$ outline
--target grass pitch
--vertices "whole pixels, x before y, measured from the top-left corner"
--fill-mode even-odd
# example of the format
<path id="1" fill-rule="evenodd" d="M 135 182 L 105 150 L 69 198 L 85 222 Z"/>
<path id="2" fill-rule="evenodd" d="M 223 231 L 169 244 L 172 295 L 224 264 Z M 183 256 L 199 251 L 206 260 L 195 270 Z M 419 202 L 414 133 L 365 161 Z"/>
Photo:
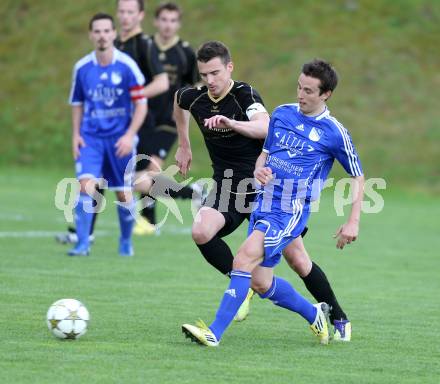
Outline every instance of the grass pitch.
<path id="1" fill-rule="evenodd" d="M 209 349 L 190 343 L 180 332 L 180 324 L 202 318 L 208 322 L 213 319 L 220 297 L 228 282 L 204 262 L 190 238 L 190 215 L 186 204 L 181 205 L 186 217 L 183 226 L 170 218 L 159 237 L 135 238 L 135 257 L 127 259 L 117 256 L 118 229 L 114 207 L 110 203 L 97 222 L 98 237 L 89 258 L 67 258 L 67 247 L 54 243 L 53 234 L 65 228 L 63 214 L 54 208 L 54 194 L 57 181 L 66 175 L 46 171 L 3 170 L 0 174 L 0 369 L 1 383 L 247 383 L 252 381 L 280 383 L 436 383 L 440 374 L 439 363 L 439 258 L 438 219 L 440 212 L 438 200 L 431 197 L 389 193 L 385 194 L 385 210 L 379 214 L 363 216 L 359 241 L 339 252 L 331 236 L 343 219 L 335 216 L 330 192 L 326 191 L 319 213 L 312 216 L 306 245 L 310 253 L 326 272 L 343 306 L 353 322 L 353 339 L 351 343 L 319 346 L 303 319 L 257 298 L 253 299 L 250 317 L 244 323 L 231 325 L 218 349 Z M 88 333 L 77 341 L 59 341 L 50 334 L 45 325 L 45 314 L 52 301 L 69 296 L 85 302 L 92 316 Z M 290 281 L 310 299 L 301 281 L 283 262 L 276 272 Z M 246 234 L 244 226 L 227 240 L 236 250 Z"/>

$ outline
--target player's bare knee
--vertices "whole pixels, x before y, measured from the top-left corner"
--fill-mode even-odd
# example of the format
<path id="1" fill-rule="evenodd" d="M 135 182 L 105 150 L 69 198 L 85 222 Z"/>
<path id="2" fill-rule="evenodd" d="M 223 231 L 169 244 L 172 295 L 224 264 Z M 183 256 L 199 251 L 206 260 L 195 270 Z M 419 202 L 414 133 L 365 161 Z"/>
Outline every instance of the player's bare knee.
<path id="1" fill-rule="evenodd" d="M 258 279 L 252 279 L 251 286 L 252 289 L 259 294 L 262 295 L 267 292 L 270 288 L 272 283 L 273 282 L 269 281 Z"/>
<path id="2" fill-rule="evenodd" d="M 193 225 L 192 230 L 192 237 L 195 243 L 198 244 L 204 244 L 208 242 L 213 238 L 213 234 L 208 230 L 206 226 L 201 225 L 201 223 L 197 223 Z"/>
<path id="3" fill-rule="evenodd" d="M 94 180 L 90 179 L 82 179 L 78 182 L 80 182 L 80 193 L 87 194 L 91 196 L 92 196 L 95 194 L 96 188 L 96 183 Z"/>
<path id="4" fill-rule="evenodd" d="M 244 258 L 242 254 L 240 257 L 240 253 L 238 253 L 233 262 L 233 268 L 234 270 L 247 271 L 249 268 L 249 263 L 245 257 Z"/>
<path id="5" fill-rule="evenodd" d="M 251 272 L 254 266 L 254 260 L 253 249 L 245 244 L 238 250 L 237 254 L 234 259 L 233 264 L 233 269 L 238 270 Z"/>
<path id="6" fill-rule="evenodd" d="M 151 188 L 152 184 L 152 179 L 148 173 L 144 171 L 136 173 L 135 179 L 134 188 L 136 192 L 147 193 L 148 193 Z"/>

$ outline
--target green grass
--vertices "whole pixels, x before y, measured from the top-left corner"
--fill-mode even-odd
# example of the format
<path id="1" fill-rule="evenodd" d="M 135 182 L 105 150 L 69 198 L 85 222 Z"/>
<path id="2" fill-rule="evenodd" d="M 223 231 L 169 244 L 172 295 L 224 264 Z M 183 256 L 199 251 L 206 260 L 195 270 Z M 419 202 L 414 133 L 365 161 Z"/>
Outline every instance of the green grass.
<path id="1" fill-rule="evenodd" d="M 434 91 L 440 87 L 438 44 L 440 32 L 440 2 L 433 0 L 343 0 L 325 1 L 287 0 L 252 0 L 228 1 L 180 0 L 184 10 L 184 24 L 181 35 L 190 41 L 194 47 L 209 39 L 220 39 L 230 46 L 235 64 L 234 78 L 252 83 L 260 92 L 269 110 L 280 104 L 294 101 L 297 75 L 303 63 L 315 57 L 323 57 L 333 62 L 340 74 L 340 84 L 329 104 L 331 110 L 352 133 L 368 177 L 381 177 L 405 187 L 440 191 L 439 156 L 438 146 L 439 138 L 438 100 Z M 0 143 L 1 164 L 11 164 L 64 166 L 71 165 L 70 146 L 70 112 L 67 102 L 73 63 L 92 49 L 87 37 L 87 21 L 95 11 L 114 12 L 114 0 L 79 0 L 72 2 L 45 0 L 3 0 L 0 5 L 0 15 L 3 21 L 0 27 L 0 70 L 3 76 L 0 91 L 2 139 Z M 205 155 L 200 134 L 193 134 L 195 159 L 205 159 Z M 193 163 L 193 171 L 201 177 L 209 173 L 209 163 L 198 160 Z M 149 13 L 145 21 L 145 30 L 151 33 L 151 12 L 159 0 L 148 1 Z"/>
<path id="2" fill-rule="evenodd" d="M 0 369 L 2 383 L 246 383 L 250 382 L 293 383 L 437 383 L 440 374 L 438 324 L 439 314 L 439 257 L 438 218 L 440 214 L 439 200 L 423 195 L 411 195 L 390 191 L 385 196 L 385 209 L 381 214 L 363 216 L 360 240 L 343 251 L 336 250 L 331 234 L 342 221 L 333 211 L 331 191 L 326 191 L 319 213 L 313 215 L 306 243 L 309 251 L 326 272 L 353 323 L 353 341 L 347 344 L 318 345 L 300 317 L 258 299 L 253 300 L 250 318 L 243 323 L 231 326 L 218 349 L 203 348 L 189 342 L 180 332 L 180 325 L 200 317 L 208 321 L 212 319 L 227 281 L 203 261 L 189 235 L 190 219 L 186 205 L 181 205 L 186 214 L 183 226 L 170 219 L 161 236 L 135 239 L 136 256 L 130 259 L 120 258 L 116 252 L 118 232 L 115 213 L 110 204 L 98 220 L 97 229 L 100 234 L 89 258 L 69 258 L 65 256 L 66 247 L 56 244 L 49 233 L 65 229 L 62 213 L 54 208 L 53 197 L 57 181 L 68 174 L 38 170 L 2 169 L 0 175 L 2 207 L 0 213 Z M 88 333 L 77 341 L 60 341 L 51 336 L 45 325 L 45 312 L 53 301 L 67 297 L 78 298 L 86 304 L 92 317 Z M 277 273 L 287 278 L 310 299 L 300 279 L 289 270 L 284 261 L 277 269 Z M 244 227 L 227 239 L 235 250 L 245 236 Z M 14 233 L 20 233 L 42 237 L 13 237 Z"/>

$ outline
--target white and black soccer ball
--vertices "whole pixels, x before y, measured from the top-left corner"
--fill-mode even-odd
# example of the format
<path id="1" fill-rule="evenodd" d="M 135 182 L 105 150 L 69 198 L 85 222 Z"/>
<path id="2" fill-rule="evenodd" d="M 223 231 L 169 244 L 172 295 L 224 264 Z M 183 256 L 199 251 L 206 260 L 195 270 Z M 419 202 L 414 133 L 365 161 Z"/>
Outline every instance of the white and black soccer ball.
<path id="1" fill-rule="evenodd" d="M 90 317 L 87 308 L 79 301 L 75 299 L 62 299 L 53 303 L 49 308 L 47 314 L 47 326 L 54 336 L 61 339 L 77 339 L 86 333 L 88 324 Z"/>

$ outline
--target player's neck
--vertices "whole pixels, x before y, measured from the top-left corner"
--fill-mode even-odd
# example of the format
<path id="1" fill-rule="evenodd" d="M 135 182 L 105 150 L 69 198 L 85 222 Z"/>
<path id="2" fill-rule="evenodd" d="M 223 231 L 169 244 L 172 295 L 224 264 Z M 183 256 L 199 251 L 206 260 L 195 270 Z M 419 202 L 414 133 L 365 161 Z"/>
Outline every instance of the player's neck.
<path id="1" fill-rule="evenodd" d="M 326 109 L 327 108 L 325 103 L 321 105 L 314 110 L 308 113 L 302 113 L 306 116 L 310 117 L 317 116 L 323 113 Z"/>
<path id="2" fill-rule="evenodd" d="M 119 34 L 120 35 L 120 39 L 123 43 L 124 42 L 128 40 L 132 37 L 142 32 L 142 29 L 140 25 L 138 25 L 138 26 L 128 31 L 121 30 Z"/>
<path id="3" fill-rule="evenodd" d="M 164 51 L 170 48 L 175 45 L 179 41 L 179 37 L 178 35 L 174 35 L 170 37 L 163 36 L 158 33 L 158 32 L 154 34 L 154 39 L 156 43 L 160 50 Z"/>
<path id="4" fill-rule="evenodd" d="M 95 50 L 97 62 L 101 66 L 106 66 L 112 63 L 113 59 L 114 49 L 114 47 L 110 47 L 104 51 Z"/>

